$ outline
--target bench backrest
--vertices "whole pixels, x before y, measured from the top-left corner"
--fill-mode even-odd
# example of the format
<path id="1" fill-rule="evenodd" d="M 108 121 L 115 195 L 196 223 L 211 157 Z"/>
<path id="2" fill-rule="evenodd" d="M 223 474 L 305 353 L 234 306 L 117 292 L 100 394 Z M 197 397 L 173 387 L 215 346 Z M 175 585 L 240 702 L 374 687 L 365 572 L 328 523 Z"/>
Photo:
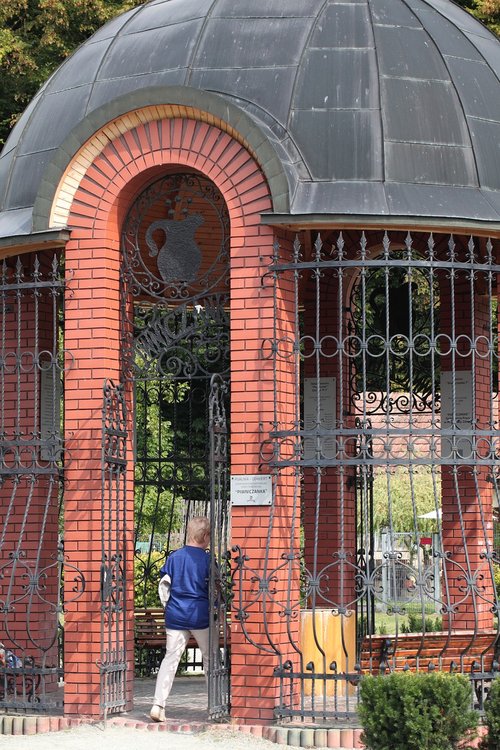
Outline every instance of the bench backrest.
<path id="1" fill-rule="evenodd" d="M 360 654 L 359 665 L 362 672 L 375 674 L 386 671 L 421 670 L 435 669 L 445 671 L 472 672 L 470 671 L 491 672 L 498 671 L 498 665 L 500 641 L 497 631 L 489 630 L 476 633 L 463 631 L 400 634 L 396 635 L 375 635 L 365 637 Z"/>

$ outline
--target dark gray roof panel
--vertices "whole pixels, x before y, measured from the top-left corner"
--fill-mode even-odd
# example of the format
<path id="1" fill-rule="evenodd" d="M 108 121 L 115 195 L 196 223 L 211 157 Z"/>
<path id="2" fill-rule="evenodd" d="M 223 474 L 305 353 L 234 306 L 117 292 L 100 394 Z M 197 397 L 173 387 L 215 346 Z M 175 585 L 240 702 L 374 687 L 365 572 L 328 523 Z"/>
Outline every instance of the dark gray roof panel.
<path id="1" fill-rule="evenodd" d="M 480 144 L 480 148 L 475 148 L 475 154 L 478 166 L 478 170 L 482 177 L 482 185 L 487 188 L 500 191 L 500 171 L 499 167 L 500 157 L 500 124 L 479 119 L 470 118 L 469 122 L 470 124 L 472 139 L 474 144 Z"/>
<path id="2" fill-rule="evenodd" d="M 483 62 L 479 62 L 449 57 L 448 63 L 454 82 L 464 106 L 466 115 L 500 122 L 500 106 L 499 83 L 498 79 L 492 70 Z"/>
<path id="3" fill-rule="evenodd" d="M 27 208 L 34 205 L 37 193 L 38 186 L 42 180 L 44 172 L 51 160 L 54 154 L 54 150 L 49 150 L 23 156 L 18 156 L 13 164 L 9 197 L 9 208 Z"/>
<path id="4" fill-rule="evenodd" d="M 97 80 L 101 80 L 127 76 L 132 77 L 172 69 L 176 67 L 185 68 L 191 56 L 202 21 L 197 20 L 163 28 L 155 29 L 122 36 L 116 39 L 111 48 L 97 75 Z"/>
<path id="5" fill-rule="evenodd" d="M 31 232 L 32 218 L 32 213 L 31 209 L 20 209 L 16 210 L 12 210 L 0 213 L 0 237 L 4 237 L 29 234 Z"/>
<path id="6" fill-rule="evenodd" d="M 101 64 L 112 42 L 110 39 L 82 46 L 80 54 L 80 63 L 77 69 L 66 69 L 63 65 L 58 75 L 51 78 L 46 86 L 45 93 L 50 94 L 60 91 L 71 90 L 79 86 L 87 84 L 91 84 L 94 80 Z"/>
<path id="7" fill-rule="evenodd" d="M 56 93 L 44 96 L 37 106 L 36 113 L 36 120 L 41 123 L 50 123 L 50 127 L 27 128 L 17 150 L 20 155 L 35 153 L 59 147 L 75 121 L 81 120 L 85 115 L 88 100 L 91 90 L 91 85 L 85 85 L 62 91 L 63 95 Z"/>
<path id="8" fill-rule="evenodd" d="M 368 214 L 374 208 L 374 215 L 385 216 L 390 213 L 388 207 L 383 184 L 362 182 L 340 181 L 334 182 L 299 183 L 294 202 L 297 208 L 297 214 L 311 214 L 311 206 L 315 207 L 317 214 L 353 214 L 353 206 L 357 206 L 359 214 Z"/>
<path id="9" fill-rule="evenodd" d="M 4 159 L 7 154 L 17 147 L 21 138 L 27 127 L 31 116 L 39 102 L 39 96 L 36 96 L 30 103 L 17 122 L 16 127 L 11 131 L 0 155 L 0 162 Z"/>
<path id="10" fill-rule="evenodd" d="M 247 0 L 220 0 L 214 7 L 212 14 L 214 18 L 219 17 L 230 18 L 285 18 L 310 16 L 315 17 L 318 11 L 324 4 L 324 0 L 286 0 L 286 2 L 277 3 L 266 0 L 253 0 L 250 2 Z"/>
<path id="11" fill-rule="evenodd" d="M 473 188 L 444 186 L 440 185 L 428 186 L 413 184 L 386 183 L 385 190 L 390 214 L 408 216 L 414 215 L 421 217 L 435 217 L 446 216 L 450 218 L 469 218 L 471 214 L 480 217 L 484 221 L 498 221 L 498 213 L 487 201 L 483 194 Z M 424 212 L 419 211 L 415 214 L 415 206 L 423 206 Z"/>
<path id="12" fill-rule="evenodd" d="M 327 6 L 311 37 L 311 46 L 315 47 L 338 48 L 336 47 L 357 48 L 373 47 L 373 36 L 369 13 L 366 4 L 332 4 Z"/>
<path id="13" fill-rule="evenodd" d="M 291 130 L 308 134 L 301 140 L 296 139 L 306 162 L 310 165 L 312 173 L 318 180 L 367 180 L 382 179 L 381 166 L 381 158 L 382 142 L 379 118 L 376 111 L 364 110 L 344 110 L 322 111 L 303 110 L 292 113 Z"/>
<path id="14" fill-rule="evenodd" d="M 499 42 L 497 38 L 492 37 L 486 38 L 478 37 L 473 39 L 477 49 L 481 54 L 484 60 L 487 60 L 489 66 L 495 73 L 498 79 L 500 79 L 500 55 L 498 55 L 498 46 Z"/>
<path id="15" fill-rule="evenodd" d="M 170 25 L 168 16 L 161 7 L 148 3 L 142 8 L 140 13 L 135 13 L 123 29 L 122 33 L 125 34 L 135 33 L 141 31 L 155 29 L 166 25 Z M 170 0 L 171 8 L 176 5 L 175 20 L 175 24 L 180 24 L 190 20 L 204 18 L 209 10 L 211 4 L 211 0 Z"/>
<path id="16" fill-rule="evenodd" d="M 89 102 L 88 108 L 92 111 L 106 104 L 111 100 L 110 97 L 114 99 L 133 92 L 139 91 L 145 87 L 145 82 L 147 77 L 148 87 L 180 86 L 184 84 L 187 74 L 187 69 L 178 68 L 168 71 L 162 71 L 139 77 L 136 76 L 132 77 L 127 76 L 98 81 L 94 84 Z"/>
<path id="17" fill-rule="evenodd" d="M 440 55 L 434 54 L 434 42 L 423 29 L 395 29 L 391 27 L 379 26 L 374 26 L 374 31 L 378 55 L 380 74 L 384 76 L 408 77 L 426 80 L 434 80 L 449 81 L 449 74 L 446 66 Z"/>
<path id="18" fill-rule="evenodd" d="M 266 111 L 273 110 L 273 115 L 281 126 L 286 126 L 289 113 L 289 103 L 296 75 L 295 67 L 276 67 L 272 68 L 230 69 L 197 70 L 193 71 L 190 81 L 192 86 L 209 91 L 215 90 L 223 94 L 239 98 L 242 102 L 253 101 L 258 97 L 261 107 Z M 275 96 L 277 91 L 281 93 L 280 97 Z"/>
<path id="19" fill-rule="evenodd" d="M 368 49 L 357 49 L 336 48 L 334 49 L 311 49 L 304 57 L 298 79 L 296 103 L 297 108 L 309 110 L 340 109 L 362 109 L 378 107 L 379 103 L 375 51 Z"/>
<path id="20" fill-rule="evenodd" d="M 455 178 L 454 182 L 455 186 L 472 186 L 477 187 L 478 183 L 472 148 L 442 146 L 408 143 L 390 143 L 386 144 L 386 181 L 391 182 L 409 182 L 441 185 L 454 174 Z"/>
<path id="21" fill-rule="evenodd" d="M 449 55 L 454 57 L 459 56 L 466 59 L 481 60 L 483 59 L 476 46 L 477 39 L 473 45 L 462 32 L 451 24 L 438 12 L 424 2 L 418 2 L 418 0 L 413 0 L 413 6 L 415 11 L 430 37 L 431 37 L 440 53 L 445 57 Z"/>
<path id="22" fill-rule="evenodd" d="M 301 58 L 311 23 L 310 19 L 294 18 L 277 19 L 273 18 L 250 18 L 243 24 L 240 18 L 216 19 L 207 22 L 193 65 L 194 68 L 221 68 L 248 69 L 256 67 L 297 66 Z"/>
<path id="23" fill-rule="evenodd" d="M 470 146 L 470 141 L 467 124 L 461 112 L 456 92 L 451 83 L 442 81 L 387 78 L 381 80 L 382 106 L 385 138 L 398 141 Z"/>
<path id="24" fill-rule="evenodd" d="M 29 208 L 36 199 L 36 227 L 43 231 L 56 186 L 72 155 L 97 130 L 122 113 L 151 104 L 184 104 L 214 113 L 249 139 L 266 170 L 277 213 L 307 214 L 336 213 L 430 216 L 500 221 L 500 57 L 500 43 L 486 28 L 450 0 L 214 0 L 152 0 L 110 21 L 74 53 L 45 84 L 11 135 L 0 158 L 0 211 L 13 218 L 13 208 Z M 9 220 L 5 217 L 0 225 L 5 233 Z"/>
<path id="25" fill-rule="evenodd" d="M 370 4 L 370 9 L 374 24 L 381 24 L 393 27 L 398 27 L 419 28 L 421 25 L 416 15 L 412 13 L 410 9 L 411 3 L 399 2 L 394 2 L 394 0 L 371 0 Z"/>
<path id="26" fill-rule="evenodd" d="M 467 12 L 464 12 L 462 8 L 453 2 L 449 2 L 449 0 L 429 0 L 428 4 L 433 7 L 438 11 L 454 25 L 472 38 L 476 36 L 487 38 L 491 38 L 492 34 L 488 29 Z"/>
<path id="27" fill-rule="evenodd" d="M 127 24 L 132 17 L 138 13 L 139 9 L 136 8 L 126 12 L 110 20 L 90 38 L 93 43 L 104 39 L 113 40 Z"/>

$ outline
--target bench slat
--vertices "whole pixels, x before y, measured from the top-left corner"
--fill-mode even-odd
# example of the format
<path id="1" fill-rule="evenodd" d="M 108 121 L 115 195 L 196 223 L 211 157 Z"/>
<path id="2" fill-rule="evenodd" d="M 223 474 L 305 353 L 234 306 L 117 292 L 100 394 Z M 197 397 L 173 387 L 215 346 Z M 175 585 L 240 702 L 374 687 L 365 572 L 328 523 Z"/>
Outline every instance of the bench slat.
<path id="1" fill-rule="evenodd" d="M 393 635 L 376 635 L 364 637 L 359 661 L 362 672 L 378 673 L 382 662 L 386 669 L 397 671 L 418 666 L 419 669 L 426 669 L 431 663 L 437 669 L 449 671 L 453 662 L 458 668 L 470 670 L 475 664 L 486 672 L 492 671 L 499 646 L 496 631 L 490 630 L 475 634 L 462 631 L 448 632 L 417 633 Z"/>

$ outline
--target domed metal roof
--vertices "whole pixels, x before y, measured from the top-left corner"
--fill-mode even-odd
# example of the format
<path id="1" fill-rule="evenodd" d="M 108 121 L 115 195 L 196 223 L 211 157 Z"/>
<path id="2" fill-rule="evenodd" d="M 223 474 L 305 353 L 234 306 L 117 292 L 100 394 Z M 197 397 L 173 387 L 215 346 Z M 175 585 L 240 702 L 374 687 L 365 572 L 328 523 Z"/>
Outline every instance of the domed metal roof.
<path id="1" fill-rule="evenodd" d="M 13 131 L 0 158 L 0 237 L 31 232 L 34 201 L 49 206 L 59 179 L 73 155 L 89 136 L 116 116 L 149 104 L 186 104 L 207 110 L 244 133 L 262 162 L 272 152 L 283 178 L 271 183 L 276 213 L 320 217 L 339 215 L 444 218 L 500 222 L 500 42 L 486 28 L 449 0 L 153 0 L 107 23 L 58 69 L 36 96 Z"/>

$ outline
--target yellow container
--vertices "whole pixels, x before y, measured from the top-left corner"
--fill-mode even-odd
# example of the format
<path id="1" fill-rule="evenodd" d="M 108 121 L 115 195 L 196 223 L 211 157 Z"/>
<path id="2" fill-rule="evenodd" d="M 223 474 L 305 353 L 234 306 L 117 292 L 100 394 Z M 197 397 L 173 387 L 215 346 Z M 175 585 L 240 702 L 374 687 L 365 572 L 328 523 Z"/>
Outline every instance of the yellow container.
<path id="1" fill-rule="evenodd" d="M 351 615 L 340 615 L 333 609 L 301 610 L 301 647 L 304 669 L 311 661 L 314 665 L 314 674 L 334 674 L 329 665 L 336 661 L 336 674 L 347 673 L 354 674 L 356 647 L 356 620 L 354 611 Z M 335 691 L 335 682 L 337 682 L 337 695 L 345 695 L 347 682 L 342 679 L 335 681 L 317 679 L 314 684 L 314 692 L 316 696 L 323 695 L 333 695 Z M 306 695 L 312 695 L 312 681 L 305 680 L 304 689 Z M 354 693 L 354 687 L 349 685 L 349 694 Z"/>

